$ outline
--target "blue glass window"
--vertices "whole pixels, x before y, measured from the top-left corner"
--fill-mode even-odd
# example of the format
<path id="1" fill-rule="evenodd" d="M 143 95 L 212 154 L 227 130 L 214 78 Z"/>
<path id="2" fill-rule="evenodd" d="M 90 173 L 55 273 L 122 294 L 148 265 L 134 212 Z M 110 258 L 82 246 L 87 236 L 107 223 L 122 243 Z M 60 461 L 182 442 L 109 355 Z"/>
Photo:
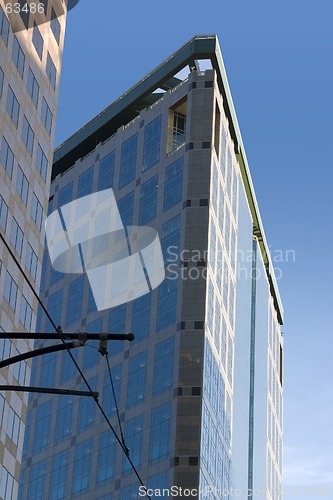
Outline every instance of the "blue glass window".
<path id="1" fill-rule="evenodd" d="M 101 356 L 98 349 L 96 342 L 86 343 L 84 350 L 83 369 L 86 370 L 91 368 L 97 365 L 99 361 Z M 92 322 L 87 325 L 87 333 L 102 333 L 103 329 L 102 325 L 103 323 L 103 318 L 99 318 Z"/>
<path id="2" fill-rule="evenodd" d="M 0 97 L 2 97 L 3 87 L 4 77 L 4 73 L 2 69 L 0 67 Z"/>
<path id="3" fill-rule="evenodd" d="M 25 267 L 34 281 L 36 280 L 37 266 L 38 261 L 36 253 L 34 251 L 29 243 L 28 244 L 26 249 L 25 260 Z"/>
<path id="4" fill-rule="evenodd" d="M 32 498 L 35 500 L 43 500 L 44 496 L 43 493 L 44 487 L 44 483 L 46 471 L 46 461 L 44 460 L 32 466 L 31 465 L 30 478 L 28 493 L 28 498 Z M 9 496 L 5 498 L 10 498 Z"/>
<path id="5" fill-rule="evenodd" d="M 103 408 L 108 416 L 112 415 L 116 410 L 116 408 L 113 394 L 109 372 L 106 370 L 104 377 L 103 402 Z M 117 366 L 111 366 L 111 372 L 113 384 L 117 404 L 119 407 L 120 395 L 121 381 L 121 377 L 122 365 L 118 364 Z M 113 342 L 110 342 L 110 351 L 112 350 L 112 346 Z"/>
<path id="6" fill-rule="evenodd" d="M 184 157 L 182 157 L 167 167 L 165 171 L 164 201 L 163 208 L 164 212 L 168 210 L 174 206 L 182 200 L 183 177 Z"/>
<path id="7" fill-rule="evenodd" d="M 13 41 L 12 59 L 21 77 L 22 78 L 23 78 L 25 62 L 25 55 L 15 35 Z"/>
<path id="8" fill-rule="evenodd" d="M 37 408 L 36 415 L 35 428 L 33 446 L 33 452 L 38 452 L 49 445 L 50 439 L 50 429 L 52 410 L 52 401 L 47 401 L 46 403 L 42 404 Z"/>
<path id="9" fill-rule="evenodd" d="M 0 156 L 0 160 L 5 170 L 10 178 L 12 177 L 13 166 L 14 160 L 14 155 L 5 138 L 3 136 L 2 138 L 1 151 Z"/>
<path id="10" fill-rule="evenodd" d="M 84 287 L 84 276 L 80 276 L 80 277 L 76 279 L 69 285 L 68 290 L 68 294 L 66 316 L 66 326 L 80 319 L 82 312 L 82 303 Z"/>
<path id="11" fill-rule="evenodd" d="M 36 225 L 39 230 L 41 230 L 43 215 L 43 208 L 37 197 L 35 193 L 34 192 L 32 196 L 31 209 L 31 216 Z"/>
<path id="12" fill-rule="evenodd" d="M 118 206 L 119 211 L 124 227 L 132 225 L 133 215 L 133 213 L 134 191 L 132 191 L 126 195 L 119 200 L 117 204 Z"/>
<path id="13" fill-rule="evenodd" d="M 138 298 L 133 301 L 132 324 L 132 331 L 134 334 L 136 343 L 149 335 L 150 323 L 151 299 L 151 294 L 147 294 Z"/>
<path id="14" fill-rule="evenodd" d="M 91 466 L 90 466 L 92 454 L 92 438 L 80 443 L 76 447 L 74 467 L 73 475 L 72 490 L 72 495 L 77 495 L 82 492 L 87 490 L 89 486 L 90 478 L 90 474 Z"/>
<path id="15" fill-rule="evenodd" d="M 98 190 L 101 190 L 113 187 L 113 182 L 115 162 L 115 151 L 113 151 L 107 155 L 100 160 L 99 170 L 98 185 Z"/>
<path id="16" fill-rule="evenodd" d="M 28 151 L 30 155 L 31 157 L 33 153 L 34 141 L 35 135 L 31 126 L 29 122 L 26 117 L 25 115 L 23 118 L 22 131 L 21 136 L 22 140 Z"/>
<path id="17" fill-rule="evenodd" d="M 58 206 L 60 206 L 64 205 L 68 203 L 72 200 L 73 196 L 73 181 L 69 183 L 61 189 L 59 190 L 58 195 Z"/>
<path id="18" fill-rule="evenodd" d="M 120 500 L 137 500 L 138 496 L 138 488 L 137 484 L 134 484 L 127 487 L 123 488 L 121 492 L 121 496 Z"/>
<path id="19" fill-rule="evenodd" d="M 180 233 L 181 221 L 181 215 L 177 214 L 176 216 L 163 223 L 162 227 L 161 238 L 162 238 L 161 243 L 164 259 L 165 264 L 178 262 L 179 258 Z"/>
<path id="20" fill-rule="evenodd" d="M 2 6 L 0 6 L 0 35 L 2 38 L 6 46 L 8 45 L 9 27 L 9 22 L 2 8 Z"/>
<path id="21" fill-rule="evenodd" d="M 93 183 L 93 179 L 94 167 L 92 166 L 84 172 L 79 176 L 78 187 L 77 196 L 78 198 L 86 195 L 91 194 L 92 190 Z"/>
<path id="22" fill-rule="evenodd" d="M 126 333 L 125 328 L 126 330 L 126 304 L 124 304 L 112 309 L 109 314 L 108 329 L 108 333 Z M 115 354 L 123 350 L 123 341 L 112 341 L 112 344 L 110 354 Z"/>
<path id="23" fill-rule="evenodd" d="M 150 461 L 156 461 L 167 456 L 169 452 L 170 432 L 170 422 L 171 412 L 170 403 L 167 403 L 161 406 L 160 406 L 153 410 L 152 415 L 151 427 L 150 444 Z"/>
<path id="24" fill-rule="evenodd" d="M 6 273 L 4 292 L 3 294 L 5 298 L 13 310 L 14 312 L 16 308 L 16 303 L 17 297 L 18 287 L 15 281 L 12 277 L 8 271 Z"/>
<path id="25" fill-rule="evenodd" d="M 33 313 L 32 308 L 24 296 L 22 295 L 20 310 L 20 320 L 22 324 L 29 333 L 31 329 L 32 319 L 32 317 Z"/>
<path id="26" fill-rule="evenodd" d="M 41 144 L 38 144 L 37 149 L 37 167 L 40 174 L 44 181 L 46 181 L 48 166 L 48 161 L 46 156 L 43 150 L 40 145 Z"/>
<path id="27" fill-rule="evenodd" d="M 46 69 L 46 73 L 49 80 L 53 89 L 55 89 L 56 83 L 57 70 L 49 53 L 47 55 Z"/>
<path id="28" fill-rule="evenodd" d="M 98 461 L 97 474 L 97 484 L 104 484 L 113 479 L 114 475 L 115 451 L 115 437 L 111 431 L 107 431 L 100 434 L 99 445 Z"/>
<path id="29" fill-rule="evenodd" d="M 68 451 L 66 450 L 54 455 L 52 462 L 51 478 L 50 485 L 49 500 L 61 500 L 65 498 L 65 494 L 67 474 L 68 468 L 69 466 Z"/>
<path id="30" fill-rule="evenodd" d="M 67 438 L 71 435 L 72 412 L 73 408 L 74 400 L 74 396 L 64 395 L 66 396 L 60 396 L 58 400 L 57 415 L 55 433 L 55 441 L 57 442 Z M 74 365 L 72 361 L 73 367 Z"/>
<path id="31" fill-rule="evenodd" d="M 6 231 L 8 216 L 8 206 L 0 194 L 0 227 L 4 230 L 2 231 Z"/>
<path id="32" fill-rule="evenodd" d="M 162 114 L 145 126 L 144 138 L 143 155 L 142 171 L 145 171 L 152 167 L 159 162 L 160 154 L 161 129 L 162 119 Z"/>
<path id="33" fill-rule="evenodd" d="M 136 175 L 136 168 L 137 148 L 138 134 L 136 133 L 130 137 L 130 138 L 123 142 L 121 150 L 120 174 L 119 177 L 119 189 L 125 186 L 134 180 Z"/>
<path id="34" fill-rule="evenodd" d="M 172 337 L 160 343 L 156 346 L 155 351 L 154 377 L 153 392 L 156 393 L 161 392 L 171 387 L 172 383 L 173 368 L 174 346 L 174 338 Z"/>
<path id="35" fill-rule="evenodd" d="M 60 38 L 61 28 L 59 20 L 58 20 L 56 12 L 52 9 L 51 19 L 50 26 L 56 41 L 59 46 Z"/>
<path id="36" fill-rule="evenodd" d="M 62 364 L 60 376 L 60 382 L 61 384 L 66 381 L 71 379 L 76 373 L 77 375 L 77 369 L 74 364 L 73 361 L 67 351 L 64 351 L 62 355 Z M 71 352 L 72 355 L 76 360 L 78 355 L 78 350 L 74 348 Z"/>
<path id="37" fill-rule="evenodd" d="M 159 331 L 174 323 L 176 321 L 177 301 L 177 295 L 178 279 L 170 279 L 166 278 L 159 287 L 158 299 L 157 314 L 157 331 Z"/>
<path id="38" fill-rule="evenodd" d="M 158 185 L 158 174 L 149 179 L 141 185 L 140 198 L 139 221 L 139 225 L 144 225 L 153 220 L 156 216 L 157 205 Z"/>
<path id="39" fill-rule="evenodd" d="M 35 76 L 30 67 L 29 69 L 28 76 L 27 89 L 30 96 L 35 107 L 37 108 L 38 104 L 39 92 L 39 85 Z"/>
<path id="40" fill-rule="evenodd" d="M 147 351 L 144 351 L 131 359 L 129 365 L 128 385 L 127 400 L 127 407 L 133 406 L 139 403 L 143 402 L 145 395 L 146 377 L 147 363 Z"/>
<path id="41" fill-rule="evenodd" d="M 18 126 L 20 107 L 19 103 L 11 87 L 9 85 L 8 89 L 7 94 L 6 108 L 8 113 L 12 120 L 15 127 L 17 128 Z"/>
<path id="42" fill-rule="evenodd" d="M 80 432 L 86 429 L 94 424 L 95 420 L 95 413 L 96 405 L 94 399 L 90 397 L 84 397 L 80 399 L 77 431 Z M 92 390 L 96 390 L 97 382 L 97 376 L 88 381 L 90 386 Z M 86 386 L 84 383 L 82 386 L 82 390 L 86 390 Z"/>
<path id="43" fill-rule="evenodd" d="M 62 306 L 63 290 L 62 288 L 55 292 L 49 296 L 48 302 L 47 304 L 47 308 L 52 318 L 56 325 L 60 325 L 60 321 Z M 47 320 L 46 329 L 47 332 L 54 332 L 54 328 L 51 324 L 49 320 Z"/>
<path id="44" fill-rule="evenodd" d="M 51 266 L 50 275 L 50 279 L 49 286 L 51 286 L 61 280 L 65 275 L 66 274 L 57 271 L 52 267 Z M 42 268 L 42 273 L 44 272 L 45 274 L 44 268 Z"/>
<path id="45" fill-rule="evenodd" d="M 133 463 L 136 467 L 140 466 L 141 462 L 142 437 L 143 431 L 143 425 L 144 421 L 143 414 L 128 421 L 126 425 L 125 434 L 125 438 L 126 446 L 130 449 L 131 453 L 130 456 Z M 123 472 L 127 472 L 132 471 L 132 467 L 125 456 L 123 459 Z"/>
<path id="46" fill-rule="evenodd" d="M 23 237 L 23 232 L 19 225 L 14 217 L 13 216 L 11 228 L 10 241 L 13 246 L 20 257 L 21 257 L 22 253 Z M 1 203 L 2 199 L 0 202 Z"/>
<path id="47" fill-rule="evenodd" d="M 53 118 L 53 115 L 49 106 L 45 98 L 43 97 L 41 112 L 41 118 L 46 130 L 49 135 L 51 134 Z"/>
<path id="48" fill-rule="evenodd" d="M 32 40 L 33 44 L 40 59 L 41 61 L 42 59 L 43 53 L 44 41 L 42 36 L 38 28 L 36 23 L 34 23 Z"/>
<path id="49" fill-rule="evenodd" d="M 40 379 L 41 384 L 46 387 L 54 387 L 55 385 L 55 377 L 56 357 L 56 353 L 51 353 L 42 356 L 41 364 Z"/>
<path id="50" fill-rule="evenodd" d="M 16 183 L 16 189 L 20 196 L 24 204 L 27 205 L 28 196 L 29 184 L 27 178 L 23 172 L 20 166 L 18 166 L 17 176 Z"/>

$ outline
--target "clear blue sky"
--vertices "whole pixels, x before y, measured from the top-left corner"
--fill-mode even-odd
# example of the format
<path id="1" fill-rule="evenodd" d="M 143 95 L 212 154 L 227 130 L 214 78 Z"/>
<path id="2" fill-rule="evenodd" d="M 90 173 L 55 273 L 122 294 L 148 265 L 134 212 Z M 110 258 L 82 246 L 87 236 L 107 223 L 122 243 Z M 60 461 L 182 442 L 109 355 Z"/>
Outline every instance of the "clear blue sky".
<path id="1" fill-rule="evenodd" d="M 285 343 L 285 464 L 285 487 L 333 485 L 333 383 L 333 316 L 332 269 L 333 163 L 332 159 L 333 107 L 332 91 L 333 87 L 333 5 L 331 0 L 301 1 L 240 0 L 232 2 L 220 0 L 169 2 L 111 2 L 107 0 L 81 1 L 69 14 L 63 67 L 57 130 L 57 145 L 64 140 L 194 35 L 217 33 L 219 39 L 268 241 L 273 252 L 293 250 L 296 258 L 276 265 L 283 270 L 279 285 L 285 309 L 284 339 Z M 297 499 L 312 498 L 308 495 L 298 494 Z M 295 496 L 295 491 L 289 490 L 288 498 Z M 314 493 L 313 498 L 326 498 Z"/>

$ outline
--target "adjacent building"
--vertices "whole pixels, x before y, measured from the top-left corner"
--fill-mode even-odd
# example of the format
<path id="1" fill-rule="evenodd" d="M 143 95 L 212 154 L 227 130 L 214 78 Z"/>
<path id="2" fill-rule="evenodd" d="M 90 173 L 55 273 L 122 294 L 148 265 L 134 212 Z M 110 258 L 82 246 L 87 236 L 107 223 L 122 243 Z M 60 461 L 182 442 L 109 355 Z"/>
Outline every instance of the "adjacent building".
<path id="1" fill-rule="evenodd" d="M 0 231 L 37 292 L 39 287 L 44 246 L 44 224 L 48 203 L 54 142 L 55 122 L 66 16 L 64 2 L 43 2 L 37 11 L 27 2 L 12 2 L 0 0 Z M 17 497 L 28 396 L 23 393 L 4 391 L 0 395 L 0 499 L 13 499 Z M 0 239 L 0 332 L 32 332 L 36 328 L 37 302 L 12 257 Z M 28 385 L 30 378 L 30 363 L 22 362 L 0 371 L 0 384 Z M 13 341 L 1 339 L 0 344 L 0 360 L 32 349 L 32 342 L 23 340 Z"/>
<path id="2" fill-rule="evenodd" d="M 211 499 L 238 498 L 261 498 L 278 500 L 282 498 L 282 361 L 283 345 L 280 328 L 283 312 L 248 165 L 216 36 L 201 36 L 193 39 L 56 149 L 54 156 L 49 213 L 77 199 L 112 187 L 124 227 L 151 226 L 160 236 L 166 272 L 164 281 L 149 293 L 111 309 L 98 311 L 86 274 L 63 274 L 52 268 L 47 251 L 44 256 L 41 297 L 54 320 L 66 332 L 134 332 L 135 342 L 108 342 L 112 383 L 105 358 L 98 351 L 98 342 L 90 342 L 75 351 L 75 356 L 119 435 L 120 431 L 112 389 L 113 384 L 119 411 L 119 420 L 131 458 L 152 498 L 159 498 L 163 488 L 186 489 L 186 496 Z M 70 499 L 127 500 L 143 497 L 143 491 L 124 453 L 92 399 L 73 396 L 31 395 L 29 406 L 20 499 Z M 61 388 L 84 389 L 84 384 L 67 352 L 36 359 L 33 364 L 32 384 Z M 39 312 L 38 331 L 53 331 L 47 319 Z"/>

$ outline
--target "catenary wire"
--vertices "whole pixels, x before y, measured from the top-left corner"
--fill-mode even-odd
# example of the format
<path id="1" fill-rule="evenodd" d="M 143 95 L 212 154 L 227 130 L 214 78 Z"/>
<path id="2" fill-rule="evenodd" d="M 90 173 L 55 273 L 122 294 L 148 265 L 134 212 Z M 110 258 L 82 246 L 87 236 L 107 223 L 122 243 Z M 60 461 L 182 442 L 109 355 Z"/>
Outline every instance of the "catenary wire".
<path id="1" fill-rule="evenodd" d="M 33 286 L 18 260 L 8 244 L 1 231 L 0 232 L 0 238 L 14 261 L 34 295 L 59 337 L 62 343 L 66 345 L 64 334 L 60 326 L 56 326 L 56 325 Z M 140 484 L 146 489 L 146 488 L 136 468 L 129 455 L 129 452 L 127 448 L 123 443 L 116 432 L 111 423 L 103 408 L 94 394 L 93 398 L 100 411 L 126 456 Z M 67 347 L 66 349 L 74 364 L 90 393 L 93 394 L 93 391 L 88 381 L 70 350 Z M 145 497 L 151 500 L 151 498 L 147 492 Z"/>

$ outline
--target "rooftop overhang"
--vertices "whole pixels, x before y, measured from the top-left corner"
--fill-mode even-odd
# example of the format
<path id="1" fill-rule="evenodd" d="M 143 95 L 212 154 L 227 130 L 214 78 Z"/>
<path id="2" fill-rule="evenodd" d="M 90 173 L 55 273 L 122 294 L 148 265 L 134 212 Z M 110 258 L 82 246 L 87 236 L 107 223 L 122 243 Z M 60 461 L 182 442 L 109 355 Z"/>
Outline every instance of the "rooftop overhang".
<path id="1" fill-rule="evenodd" d="M 161 96 L 155 92 L 159 89 L 166 90 L 172 89 L 181 82 L 176 76 L 184 67 L 197 68 L 197 61 L 210 59 L 212 67 L 216 72 L 218 84 L 223 98 L 224 110 L 228 118 L 230 134 L 234 142 L 235 153 L 239 163 L 242 177 L 253 221 L 254 233 L 258 240 L 280 325 L 283 323 L 283 309 L 263 227 L 239 127 L 229 87 L 217 36 L 213 35 L 196 36 L 151 72 L 73 135 L 55 149 L 52 173 L 52 179 L 72 166 L 76 160 L 85 156 L 95 148 L 97 144 L 104 141 L 114 134 L 122 126 L 127 124 L 139 114 L 142 109 L 150 105 Z"/>

